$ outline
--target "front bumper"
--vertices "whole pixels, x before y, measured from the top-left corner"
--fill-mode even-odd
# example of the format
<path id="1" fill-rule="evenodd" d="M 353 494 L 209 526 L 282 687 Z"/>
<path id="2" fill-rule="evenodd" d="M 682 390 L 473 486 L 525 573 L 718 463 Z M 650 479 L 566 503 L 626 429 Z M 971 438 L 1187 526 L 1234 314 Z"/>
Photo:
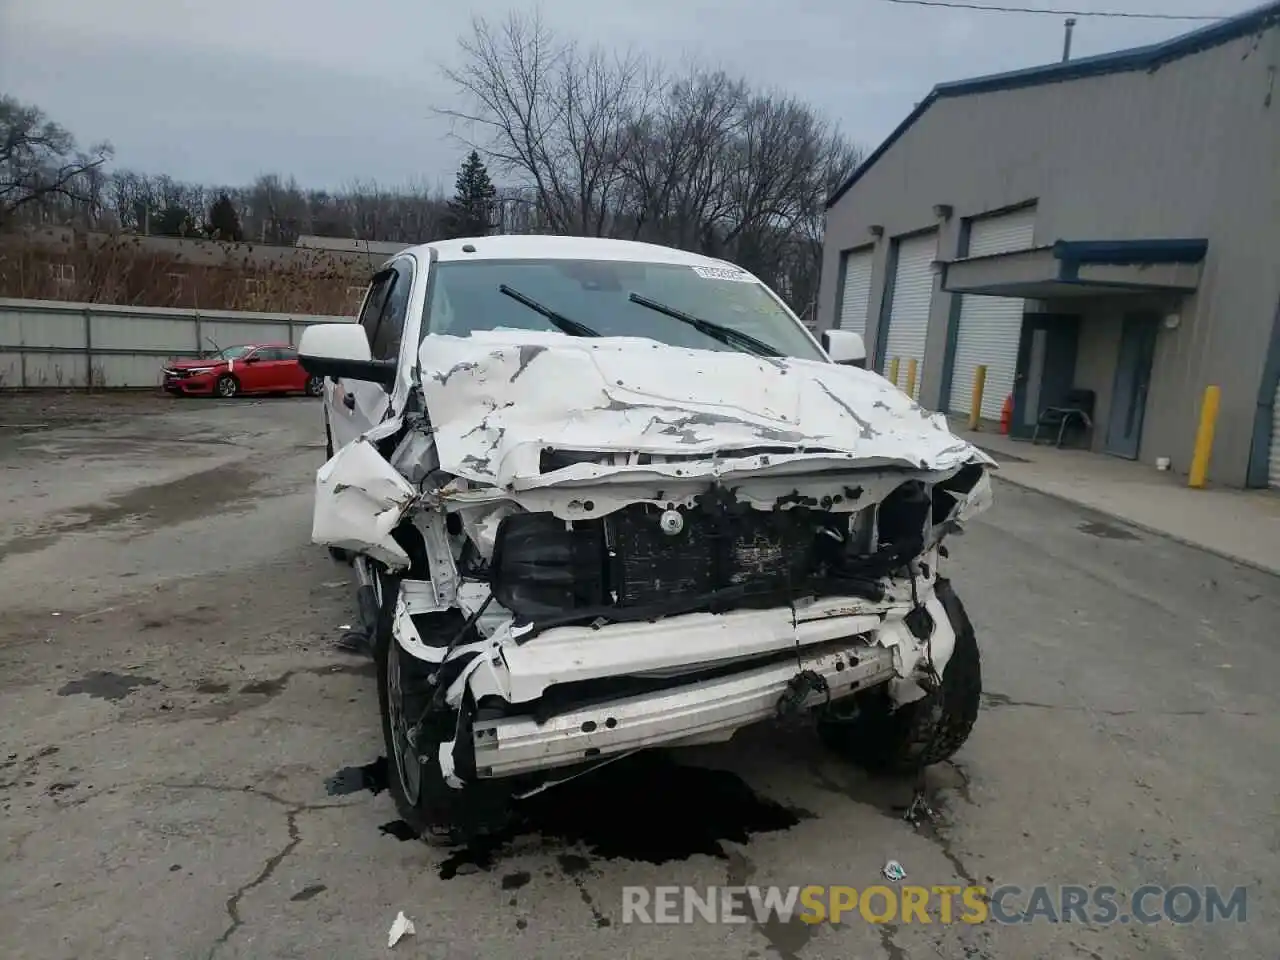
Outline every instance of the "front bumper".
<path id="1" fill-rule="evenodd" d="M 175 376 L 166 371 L 163 375 L 162 386 L 165 391 L 175 394 L 187 394 L 204 395 L 213 393 L 216 376 L 212 374 L 206 374 L 191 376 Z"/>
<path id="2" fill-rule="evenodd" d="M 643 748 L 725 741 L 743 727 L 773 717 L 799 677 L 809 671 L 799 697 L 789 696 L 786 706 L 795 709 L 813 708 L 883 683 L 893 704 L 906 704 L 926 694 L 919 682 L 929 663 L 942 674 L 955 646 L 956 630 L 931 578 L 917 580 L 917 598 L 927 615 L 908 626 L 911 588 L 892 580 L 884 601 L 832 598 L 798 602 L 791 608 L 680 615 L 653 621 L 551 629 L 523 644 L 511 638 L 509 619 L 486 640 L 457 647 L 451 656 L 469 658 L 448 685 L 446 701 L 456 708 L 468 694 L 475 704 L 491 698 L 507 703 L 506 716 L 481 716 L 462 728 L 462 739 L 441 745 L 441 762 L 447 776 L 456 764 L 471 768 L 479 779 L 494 779 L 591 763 Z M 413 622 L 414 615 L 442 609 L 431 582 L 402 580 L 392 634 L 405 652 L 425 662 L 440 664 L 444 649 L 425 646 Z M 591 681 L 627 678 L 667 679 L 671 685 L 637 694 L 590 700 Z M 575 685 L 582 696 L 539 718 L 551 689 L 567 690 Z"/>
<path id="3" fill-rule="evenodd" d="M 653 746 L 678 746 L 727 740 L 740 728 L 776 716 L 792 681 L 802 670 L 815 672 L 824 682 L 793 706 L 800 708 L 815 707 L 890 680 L 895 672 L 892 650 L 853 639 L 801 650 L 798 658 L 708 681 L 697 682 L 663 691 L 603 703 L 560 714 L 543 723 L 523 717 L 477 722 L 472 731 L 477 776 L 481 779 L 499 778 L 568 766 Z"/>

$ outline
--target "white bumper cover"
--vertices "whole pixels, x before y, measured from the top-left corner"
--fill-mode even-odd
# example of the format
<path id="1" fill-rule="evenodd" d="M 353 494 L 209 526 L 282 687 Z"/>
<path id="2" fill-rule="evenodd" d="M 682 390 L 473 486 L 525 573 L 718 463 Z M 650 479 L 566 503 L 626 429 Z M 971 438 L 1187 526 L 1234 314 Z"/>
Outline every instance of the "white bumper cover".
<path id="1" fill-rule="evenodd" d="M 559 684 L 618 677 L 675 677 L 718 670 L 718 677 L 570 709 L 540 723 L 525 714 L 475 723 L 471 736 L 479 778 L 497 778 L 592 762 L 643 748 L 728 740 L 740 728 L 774 716 L 791 680 L 810 670 L 826 683 L 811 687 L 796 708 L 815 707 L 887 681 L 892 700 L 907 704 L 925 693 L 915 680 L 928 663 L 941 675 L 954 650 L 955 632 L 931 581 L 917 584 L 917 591 L 932 624 L 932 633 L 923 640 L 913 635 L 904 620 L 911 603 L 892 598 L 877 603 L 851 598 L 817 601 L 796 608 L 675 616 L 653 622 L 613 624 L 600 628 L 556 628 L 520 644 L 504 629 L 469 648 L 478 654 L 448 691 L 448 702 L 458 704 L 467 693 L 476 701 L 489 695 L 532 708 L 548 689 Z M 406 580 L 394 629 L 399 644 L 414 657 L 438 661 L 441 651 L 424 647 L 412 625 L 411 609 L 431 594 Z M 795 655 L 760 667 L 759 659 L 791 652 Z M 722 672 L 747 657 L 755 661 L 732 673 Z"/>
<path id="2" fill-rule="evenodd" d="M 725 740 L 742 727 L 775 716 L 792 680 L 803 669 L 822 677 L 827 690 L 813 689 L 795 706 L 814 707 L 889 679 L 894 673 L 891 651 L 852 642 L 837 649 L 803 653 L 797 660 L 749 670 L 656 693 L 621 699 L 561 714 L 541 724 L 524 717 L 477 723 L 472 731 L 477 773 L 480 779 L 504 777 L 566 766 L 655 746 L 676 746 Z"/>

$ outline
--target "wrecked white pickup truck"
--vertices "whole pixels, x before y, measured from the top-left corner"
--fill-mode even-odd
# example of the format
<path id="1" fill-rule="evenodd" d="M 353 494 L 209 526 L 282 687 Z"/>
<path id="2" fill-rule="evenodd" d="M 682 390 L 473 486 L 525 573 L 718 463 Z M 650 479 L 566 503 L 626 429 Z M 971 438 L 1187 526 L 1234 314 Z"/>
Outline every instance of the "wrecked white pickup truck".
<path id="1" fill-rule="evenodd" d="M 789 713 L 812 711 L 826 740 L 863 764 L 906 770 L 950 757 L 964 743 L 977 717 L 980 689 L 979 651 L 964 610 L 939 568 L 943 538 L 990 503 L 989 459 L 883 378 L 861 368 L 861 337 L 835 330 L 821 347 L 769 288 L 729 263 L 661 247 L 620 241 L 530 236 L 448 241 L 405 250 L 376 275 L 356 323 L 311 326 L 300 341 L 301 362 L 310 374 L 327 376 L 325 418 L 330 458 L 317 473 L 313 539 L 351 557 L 376 660 L 392 791 L 405 819 L 424 832 L 464 833 L 482 826 L 500 800 L 535 792 L 635 750 L 726 740 L 746 725 Z"/>

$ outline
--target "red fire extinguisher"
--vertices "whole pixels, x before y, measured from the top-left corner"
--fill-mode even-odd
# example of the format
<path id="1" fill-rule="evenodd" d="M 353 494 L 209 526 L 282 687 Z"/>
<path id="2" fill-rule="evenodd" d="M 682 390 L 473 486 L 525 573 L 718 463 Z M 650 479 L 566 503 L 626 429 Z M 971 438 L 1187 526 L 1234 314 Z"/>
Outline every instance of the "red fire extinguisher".
<path id="1" fill-rule="evenodd" d="M 999 430 L 1002 435 L 1008 435 L 1010 431 L 1013 411 L 1013 399 L 1012 394 L 1006 396 L 1002 408 Z"/>

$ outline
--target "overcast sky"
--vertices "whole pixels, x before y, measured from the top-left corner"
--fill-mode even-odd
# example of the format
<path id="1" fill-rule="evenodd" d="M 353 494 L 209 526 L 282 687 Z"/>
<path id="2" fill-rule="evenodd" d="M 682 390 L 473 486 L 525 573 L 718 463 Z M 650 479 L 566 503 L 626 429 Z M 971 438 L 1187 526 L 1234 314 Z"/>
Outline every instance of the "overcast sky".
<path id="1" fill-rule="evenodd" d="M 85 142 L 108 138 L 117 147 L 116 165 L 211 183 L 239 184 L 270 170 L 294 175 L 306 186 L 336 187 L 357 178 L 391 184 L 414 182 L 450 187 L 462 152 L 432 108 L 457 103 L 440 70 L 457 57 L 457 38 L 477 12 L 497 21 L 510 9 L 535 7 L 497 0 L 0 0 L 0 90 L 40 106 Z M 1063 17 L 896 5 L 879 0 L 541 0 L 543 18 L 560 35 L 613 48 L 630 48 L 676 62 L 690 57 L 746 77 L 759 86 L 782 88 L 810 102 L 862 145 L 873 148 L 935 83 L 1055 61 L 1061 56 Z M 1074 33 L 1073 56 L 1086 56 L 1165 39 L 1200 26 L 1190 22 L 1081 18 Z M 1008 5 L 1190 14 L 1233 14 L 1257 5 L 1255 0 L 1007 0 Z"/>

